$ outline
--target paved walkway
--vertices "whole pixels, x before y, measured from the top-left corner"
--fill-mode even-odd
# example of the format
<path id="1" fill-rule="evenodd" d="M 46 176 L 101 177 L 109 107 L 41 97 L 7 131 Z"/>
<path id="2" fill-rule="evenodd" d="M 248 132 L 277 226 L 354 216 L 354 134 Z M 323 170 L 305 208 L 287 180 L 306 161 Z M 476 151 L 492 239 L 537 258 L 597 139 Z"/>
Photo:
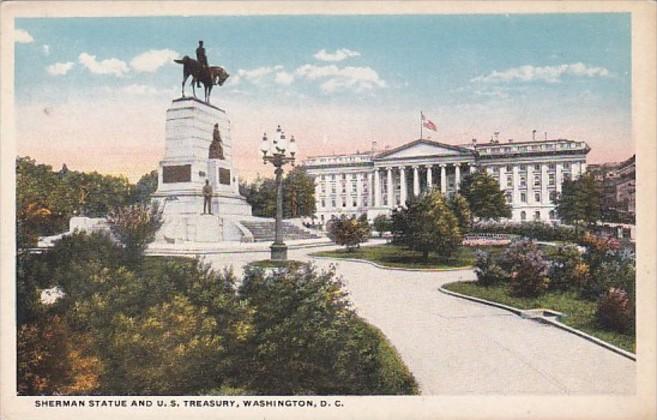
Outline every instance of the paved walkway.
<path id="1" fill-rule="evenodd" d="M 380 269 L 368 264 L 344 261 L 315 260 L 318 266 L 323 267 L 335 263 L 346 284 L 355 308 L 360 315 L 381 329 L 397 349 L 419 382 L 422 393 L 426 395 L 465 394 L 622 394 L 635 393 L 635 362 L 562 330 L 519 317 L 503 310 L 445 295 L 436 290 L 442 285 L 453 281 L 475 279 L 472 270 L 441 272 L 414 272 Z M 241 266 L 248 261 L 268 258 L 267 253 L 213 255 L 205 258 L 217 268 L 232 264 L 237 273 L 241 273 Z M 308 255 L 318 249 L 290 250 L 290 258 L 305 260 L 311 259 Z"/>

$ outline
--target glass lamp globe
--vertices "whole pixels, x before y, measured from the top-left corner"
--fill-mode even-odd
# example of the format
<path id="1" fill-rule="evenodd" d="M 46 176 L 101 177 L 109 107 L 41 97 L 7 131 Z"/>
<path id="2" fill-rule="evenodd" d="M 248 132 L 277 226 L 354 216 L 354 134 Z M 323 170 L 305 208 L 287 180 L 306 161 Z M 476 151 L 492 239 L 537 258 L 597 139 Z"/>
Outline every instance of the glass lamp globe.
<path id="1" fill-rule="evenodd" d="M 281 132 L 280 138 L 277 145 L 277 149 L 282 153 L 284 153 L 287 148 L 287 140 L 285 135 L 284 132 Z"/>
<path id="2" fill-rule="evenodd" d="M 261 142 L 260 146 L 260 150 L 263 154 L 267 154 L 270 150 L 270 143 L 267 137 L 266 132 L 263 136 L 262 142 Z"/>
<path id="3" fill-rule="evenodd" d="M 288 147 L 288 149 L 291 155 L 294 156 L 297 152 L 298 151 L 294 136 L 291 136 L 290 141 Z"/>

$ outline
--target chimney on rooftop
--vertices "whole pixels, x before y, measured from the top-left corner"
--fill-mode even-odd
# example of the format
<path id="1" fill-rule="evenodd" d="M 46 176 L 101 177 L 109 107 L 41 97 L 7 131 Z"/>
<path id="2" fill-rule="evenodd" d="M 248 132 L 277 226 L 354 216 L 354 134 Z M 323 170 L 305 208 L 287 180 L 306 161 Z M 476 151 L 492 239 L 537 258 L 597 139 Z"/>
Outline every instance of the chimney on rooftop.
<path id="1" fill-rule="evenodd" d="M 513 143 L 513 139 L 509 138 L 511 139 L 508 139 L 508 143 Z"/>
<path id="2" fill-rule="evenodd" d="M 547 131 L 545 132 L 544 133 L 544 139 L 547 140 L 548 139 L 548 135 L 547 137 L 548 134 Z"/>
<path id="3" fill-rule="evenodd" d="M 536 139 L 535 137 L 537 130 L 533 129 L 535 130 L 532 130 L 532 140 L 535 141 Z"/>
<path id="4" fill-rule="evenodd" d="M 495 143 L 499 143 L 499 136 L 500 132 L 499 131 L 495 131 L 497 132 L 494 132 L 495 139 Z"/>
<path id="5" fill-rule="evenodd" d="M 373 152 L 377 150 L 377 141 L 372 141 L 372 150 Z"/>

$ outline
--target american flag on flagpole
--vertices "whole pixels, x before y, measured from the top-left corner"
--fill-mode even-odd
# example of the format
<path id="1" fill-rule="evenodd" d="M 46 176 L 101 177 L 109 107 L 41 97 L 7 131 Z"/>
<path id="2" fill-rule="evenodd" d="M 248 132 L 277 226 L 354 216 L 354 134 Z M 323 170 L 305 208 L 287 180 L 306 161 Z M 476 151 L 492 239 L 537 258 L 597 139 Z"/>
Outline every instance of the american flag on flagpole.
<path id="1" fill-rule="evenodd" d="M 433 131 L 437 132 L 437 125 L 432 121 L 426 118 L 422 111 L 421 113 L 421 116 L 422 124 L 424 127 Z"/>

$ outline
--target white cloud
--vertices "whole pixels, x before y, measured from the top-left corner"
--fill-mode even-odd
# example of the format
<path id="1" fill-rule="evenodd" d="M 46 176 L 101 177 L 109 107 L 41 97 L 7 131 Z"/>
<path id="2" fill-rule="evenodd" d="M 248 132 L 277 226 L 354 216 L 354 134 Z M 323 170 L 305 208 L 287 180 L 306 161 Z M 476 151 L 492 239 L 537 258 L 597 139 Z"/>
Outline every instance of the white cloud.
<path id="1" fill-rule="evenodd" d="M 286 85 L 290 85 L 294 80 L 294 75 L 285 71 L 276 72 L 275 81 L 277 84 Z"/>
<path id="2" fill-rule="evenodd" d="M 266 66 L 260 67 L 253 69 L 248 70 L 242 69 L 238 70 L 238 76 L 250 82 L 257 83 L 265 77 L 279 70 L 283 70 L 283 66 L 279 65 L 274 66 Z"/>
<path id="3" fill-rule="evenodd" d="M 71 62 L 62 63 L 58 62 L 50 65 L 46 67 L 48 74 L 55 76 L 59 76 L 67 74 L 73 67 L 75 63 Z"/>
<path id="4" fill-rule="evenodd" d="M 129 72 L 128 65 L 123 61 L 116 58 L 111 58 L 100 61 L 95 60 L 97 57 L 84 52 L 79 55 L 79 62 L 87 68 L 91 72 L 95 74 L 112 74 L 118 77 L 122 77 Z"/>
<path id="5" fill-rule="evenodd" d="M 377 72 L 373 69 L 369 67 L 355 67 L 349 66 L 341 68 L 334 65 L 320 66 L 309 64 L 305 64 L 296 69 L 295 75 L 311 80 L 328 79 L 320 85 L 320 89 L 326 93 L 332 93 L 339 90 L 352 89 L 358 92 L 378 88 L 382 88 L 386 87 L 386 82 L 380 78 Z"/>
<path id="6" fill-rule="evenodd" d="M 334 53 L 330 53 L 323 49 L 314 54 L 314 58 L 318 60 L 323 61 L 338 62 L 346 59 L 352 57 L 360 56 L 359 52 L 351 50 L 344 48 L 340 48 L 342 49 L 337 49 Z"/>
<path id="7" fill-rule="evenodd" d="M 561 77 L 565 75 L 583 77 L 606 77 L 611 74 L 605 67 L 590 67 L 580 62 L 578 63 L 539 67 L 530 65 L 526 65 L 507 69 L 502 71 L 495 70 L 487 75 L 481 75 L 470 80 L 473 82 L 509 82 L 515 80 L 526 82 L 531 81 L 542 81 L 550 83 L 556 83 L 561 81 Z"/>
<path id="8" fill-rule="evenodd" d="M 42 44 L 42 49 L 43 53 L 45 56 L 49 56 L 50 54 L 50 48 L 48 44 L 44 44 L 43 46 Z"/>
<path id="9" fill-rule="evenodd" d="M 32 43 L 34 40 L 32 36 L 26 31 L 25 30 L 16 28 L 14 31 L 14 38 L 16 43 Z"/>
<path id="10" fill-rule="evenodd" d="M 136 72 L 149 72 L 151 73 L 156 71 L 163 65 L 171 63 L 173 59 L 182 57 L 179 53 L 173 50 L 167 49 L 163 49 L 159 50 L 150 50 L 136 56 L 130 61 L 130 65 Z"/>

